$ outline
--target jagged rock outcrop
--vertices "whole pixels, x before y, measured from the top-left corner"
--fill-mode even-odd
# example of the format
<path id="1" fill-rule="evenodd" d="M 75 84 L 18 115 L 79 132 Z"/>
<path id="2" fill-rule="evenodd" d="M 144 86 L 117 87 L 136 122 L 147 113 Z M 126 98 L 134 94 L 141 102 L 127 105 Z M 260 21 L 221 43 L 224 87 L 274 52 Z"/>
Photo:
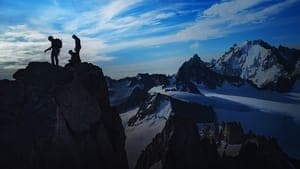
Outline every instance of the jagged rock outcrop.
<path id="1" fill-rule="evenodd" d="M 124 124 L 126 135 L 126 147 L 128 159 L 129 167 L 132 169 L 135 165 L 138 158 L 144 148 L 150 143 L 157 133 L 159 133 L 164 129 L 165 124 L 169 117 L 172 110 L 170 101 L 169 97 L 161 94 L 154 94 L 149 96 L 144 102 L 137 110 L 133 111 L 134 113 L 125 120 L 125 126 Z"/>
<path id="2" fill-rule="evenodd" d="M 281 149 L 274 138 L 272 138 L 261 136 L 257 136 L 251 133 L 247 134 L 241 134 L 238 123 L 226 123 L 222 126 L 228 129 L 224 130 L 232 130 L 232 135 L 237 133 L 242 138 L 231 144 L 238 144 L 240 148 L 237 151 L 237 155 L 233 156 L 224 152 L 220 154 L 219 149 L 222 143 L 210 134 L 208 135 L 199 135 L 198 129 L 194 120 L 173 115 L 168 120 L 162 132 L 157 134 L 149 145 L 145 149 L 139 158 L 135 169 L 147 169 L 151 168 L 160 169 L 255 169 L 294 169 L 298 162 L 297 160 L 290 159 Z M 227 145 L 227 149 L 229 149 L 231 143 L 225 141 L 227 138 L 221 138 Z"/>
<path id="3" fill-rule="evenodd" d="M 138 110 L 135 110 L 136 114 L 131 115 L 131 117 L 126 120 L 125 130 L 127 135 L 126 146 L 130 167 L 132 168 L 136 165 L 137 160 L 141 153 L 157 134 L 162 132 L 166 125 L 166 120 L 167 122 L 172 114 L 177 116 L 182 117 L 189 121 L 200 122 L 212 122 L 216 121 L 216 115 L 211 106 L 205 106 L 194 103 L 187 102 L 173 98 L 170 96 L 158 93 L 153 93 L 155 94 L 150 95 L 147 99 Z"/>
<path id="4" fill-rule="evenodd" d="M 158 93 L 158 94 L 153 95 L 149 95 L 147 101 L 142 104 L 139 109 L 136 115 L 135 115 L 131 118 L 130 118 L 128 122 L 128 126 L 132 126 L 136 124 L 137 121 L 139 121 L 143 120 L 147 116 L 155 115 L 160 112 L 161 107 L 165 105 L 166 103 L 164 102 L 169 102 L 169 98 L 168 97 Z M 165 117 L 159 117 L 162 118 L 167 118 Z"/>
<path id="5" fill-rule="evenodd" d="M 148 145 L 139 158 L 137 162 L 136 169 L 148 169 L 159 163 L 159 166 L 155 166 L 158 168 L 169 169 L 187 169 L 216 168 L 216 161 L 218 161 L 219 157 L 215 147 L 216 147 L 215 143 L 211 142 L 207 138 L 201 139 L 198 133 L 198 130 L 193 120 L 189 118 L 182 118 L 175 115 L 170 117 L 167 122 L 162 132 L 156 135 L 152 142 Z"/>
<path id="6" fill-rule="evenodd" d="M 100 168 L 114 168 L 124 169 L 128 168 L 126 153 L 124 148 L 125 140 L 125 136 L 119 115 L 110 107 L 107 85 L 102 70 L 98 67 L 88 63 L 82 63 L 72 67 L 63 68 L 54 66 L 48 63 L 32 62 L 27 67 L 16 72 L 13 77 L 17 80 L 10 81 L 6 80 L 0 80 L 0 168 L 52 169 L 55 168 L 74 169 L 89 168 L 87 169 Z"/>
<path id="7" fill-rule="evenodd" d="M 255 168 L 260 169 L 292 169 L 295 167 L 294 166 L 290 161 L 288 157 L 285 153 L 283 153 L 277 142 L 274 138 L 269 138 L 262 136 L 256 136 L 252 134 L 247 134 L 249 135 L 246 135 L 241 148 L 239 154 L 235 159 L 235 165 L 234 163 L 235 168 L 251 169 Z M 229 158 L 224 158 L 224 160 L 228 165 Z M 232 167 L 231 165 L 230 168 Z"/>
<path id="8" fill-rule="evenodd" d="M 135 167 L 137 169 L 146 169 L 153 167 L 172 169 L 188 168 L 214 168 L 214 160 L 219 158 L 215 147 L 215 143 L 207 139 L 200 139 L 200 137 L 196 123 L 199 122 L 207 123 L 216 121 L 216 115 L 211 107 L 182 101 L 171 97 L 169 97 L 172 110 L 168 118 L 162 131 L 155 136 L 150 144 L 145 149 L 140 156 Z"/>
<path id="9" fill-rule="evenodd" d="M 172 109 L 162 131 L 157 134 L 142 152 L 137 161 L 135 169 L 218 169 L 222 168 L 229 169 L 251 169 L 255 168 L 260 169 L 293 169 L 297 162 L 290 159 L 281 149 L 274 138 L 270 138 L 261 136 L 257 136 L 251 133 L 245 135 L 240 123 L 234 122 L 218 123 L 214 112 L 211 107 L 184 101 L 169 97 Z M 146 117 L 148 113 L 145 115 L 140 114 L 136 117 Z"/>

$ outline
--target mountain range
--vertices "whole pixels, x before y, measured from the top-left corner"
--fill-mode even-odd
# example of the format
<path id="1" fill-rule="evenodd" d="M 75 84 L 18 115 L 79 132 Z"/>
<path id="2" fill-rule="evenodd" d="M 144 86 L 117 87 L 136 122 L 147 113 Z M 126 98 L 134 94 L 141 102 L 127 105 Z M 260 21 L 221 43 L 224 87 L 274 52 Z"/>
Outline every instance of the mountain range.
<path id="1" fill-rule="evenodd" d="M 182 64 L 175 75 L 142 74 L 132 77 L 116 80 L 106 77 L 110 94 L 111 104 L 119 111 L 125 129 L 126 137 L 126 147 L 130 168 L 181 168 L 185 167 L 190 168 L 226 168 L 289 168 L 290 163 L 286 156 L 300 158 L 300 149 L 299 142 L 300 123 L 300 90 L 299 75 L 300 51 L 280 46 L 276 48 L 261 40 L 245 41 L 241 46 L 235 45 L 219 58 L 210 62 L 205 62 L 196 54 Z M 236 123 L 229 133 L 230 137 L 239 137 L 238 141 L 224 139 L 229 136 L 224 131 L 226 126 Z M 274 154 L 282 163 L 275 162 L 267 154 Z M 269 163 L 265 166 L 259 163 L 265 159 L 270 159 Z M 203 125 L 206 134 L 198 136 L 194 133 L 201 133 Z M 256 152 L 249 152 L 249 146 L 253 148 Z M 241 133 L 236 135 L 235 131 L 244 131 Z M 283 149 L 277 149 L 278 143 Z M 214 132 L 213 137 L 207 132 Z M 217 132 L 216 127 L 222 130 Z M 254 142 L 256 145 L 247 145 Z M 207 138 L 211 141 L 205 142 Z"/>
<path id="2" fill-rule="evenodd" d="M 167 90 L 171 90 L 184 91 L 192 93 L 201 93 L 196 86 L 201 85 L 207 88 L 212 89 L 221 88 L 228 83 L 234 86 L 245 86 L 250 85 L 259 90 L 264 90 L 282 92 L 289 92 L 298 85 L 295 85 L 296 81 L 300 79 L 300 50 L 294 49 L 290 49 L 286 47 L 280 46 L 276 48 L 261 40 L 256 40 L 252 41 L 247 41 L 239 46 L 235 44 L 223 55 L 219 59 L 214 59 L 210 62 L 205 62 L 196 54 L 187 61 L 183 63 L 176 74 L 171 76 L 160 74 L 139 74 L 134 77 L 127 77 L 122 79 L 116 80 L 106 77 L 109 88 L 111 105 L 118 107 L 122 106 L 121 111 L 123 111 L 138 104 L 141 100 L 145 99 L 145 95 L 150 88 L 160 85 Z M 133 103 L 136 97 L 142 98 Z"/>

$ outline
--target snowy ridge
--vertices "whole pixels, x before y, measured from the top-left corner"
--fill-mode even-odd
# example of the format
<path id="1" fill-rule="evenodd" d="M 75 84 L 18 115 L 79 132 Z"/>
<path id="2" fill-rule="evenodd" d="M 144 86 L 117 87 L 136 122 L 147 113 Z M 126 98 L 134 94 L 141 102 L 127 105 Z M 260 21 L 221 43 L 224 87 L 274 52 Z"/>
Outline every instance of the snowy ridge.
<path id="1" fill-rule="evenodd" d="M 125 129 L 126 137 L 126 147 L 128 158 L 130 168 L 134 167 L 137 160 L 142 151 L 151 142 L 155 135 L 161 132 L 164 127 L 166 122 L 169 117 L 172 110 L 170 102 L 168 98 L 156 95 L 150 96 L 148 101 L 146 101 L 145 105 L 138 108 L 133 109 L 127 112 L 121 114 L 121 118 Z M 145 114 L 143 113 L 148 112 Z"/>

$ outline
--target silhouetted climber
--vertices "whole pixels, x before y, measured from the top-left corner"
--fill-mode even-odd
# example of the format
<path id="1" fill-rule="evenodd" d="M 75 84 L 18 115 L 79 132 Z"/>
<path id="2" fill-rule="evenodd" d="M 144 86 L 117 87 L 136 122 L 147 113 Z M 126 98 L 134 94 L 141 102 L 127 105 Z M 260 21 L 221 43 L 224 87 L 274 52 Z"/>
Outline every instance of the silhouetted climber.
<path id="1" fill-rule="evenodd" d="M 81 60 L 78 52 L 74 52 L 71 50 L 69 50 L 69 54 L 71 55 L 71 59 L 69 61 L 71 65 L 77 64 L 82 62 L 81 61 Z"/>
<path id="2" fill-rule="evenodd" d="M 71 65 L 73 65 L 81 62 L 80 56 L 79 54 L 81 47 L 80 39 L 75 35 L 73 33 L 72 37 L 75 41 L 75 46 L 74 51 L 76 52 L 74 52 L 71 50 L 69 50 L 69 54 L 71 55 L 71 59 L 69 61 Z"/>
<path id="3" fill-rule="evenodd" d="M 80 39 L 74 34 L 73 33 L 72 37 L 75 41 L 75 49 L 74 47 L 75 52 L 77 52 L 79 54 L 81 47 Z"/>
<path id="4" fill-rule="evenodd" d="M 51 43 L 51 44 L 52 45 L 43 52 L 48 52 L 46 51 L 51 50 L 51 60 L 52 64 L 58 66 L 59 62 L 58 60 L 58 56 L 60 52 L 60 48 L 62 48 L 62 41 L 59 39 L 54 39 L 53 36 L 49 36 L 48 39 Z M 54 60 L 55 58 L 55 62 L 54 64 Z"/>

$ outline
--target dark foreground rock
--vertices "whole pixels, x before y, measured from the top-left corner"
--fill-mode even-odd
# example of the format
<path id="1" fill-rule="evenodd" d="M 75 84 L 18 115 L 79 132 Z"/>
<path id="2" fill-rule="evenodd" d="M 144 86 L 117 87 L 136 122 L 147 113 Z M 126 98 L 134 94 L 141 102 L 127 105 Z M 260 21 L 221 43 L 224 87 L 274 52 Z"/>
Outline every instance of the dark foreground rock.
<path id="1" fill-rule="evenodd" d="M 26 69 L 19 70 L 14 75 L 15 81 L 0 80 L 0 168 L 23 169 L 53 169 L 55 168 L 66 169 L 70 168 L 75 169 L 84 168 L 91 169 L 95 168 L 120 169 L 128 168 L 126 153 L 124 149 L 125 136 L 119 115 L 110 107 L 106 82 L 101 69 L 99 67 L 86 63 L 79 64 L 73 67 L 62 68 L 53 66 L 48 63 L 43 63 L 33 62 L 28 65 Z"/>

